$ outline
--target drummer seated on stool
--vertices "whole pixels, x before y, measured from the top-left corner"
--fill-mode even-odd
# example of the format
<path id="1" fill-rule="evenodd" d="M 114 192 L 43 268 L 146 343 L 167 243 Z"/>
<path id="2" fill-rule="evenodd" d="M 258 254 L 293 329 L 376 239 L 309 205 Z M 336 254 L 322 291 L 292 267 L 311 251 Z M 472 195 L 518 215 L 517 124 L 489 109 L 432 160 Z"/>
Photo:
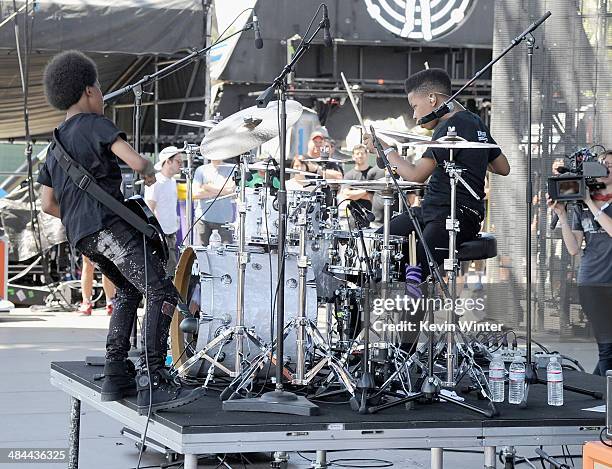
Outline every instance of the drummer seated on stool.
<path id="1" fill-rule="evenodd" d="M 444 168 L 444 161 L 449 161 L 449 149 L 428 148 L 421 159 L 413 163 L 403 160 L 393 148 L 381 141 L 390 164 L 397 167 L 397 172 L 404 180 L 422 183 L 429 179 L 424 199 L 415 212 L 423 230 L 425 240 L 436 262 L 440 265 L 448 255 L 448 232 L 446 228 L 446 219 L 450 213 L 450 182 Z M 509 163 L 499 148 L 453 150 L 454 159 L 464 171 L 462 177 L 481 199 L 477 200 L 459 183 L 457 191 L 457 217 L 459 221 L 460 231 L 457 236 L 457 245 L 476 238 L 484 216 L 484 185 L 487 170 L 506 177 L 510 171 Z M 429 114 L 446 100 L 451 95 L 451 82 L 448 73 L 441 69 L 427 69 L 410 76 L 405 82 L 408 103 L 413 110 L 413 117 L 416 121 Z M 458 136 L 472 142 L 495 143 L 489 130 L 480 117 L 466 110 L 456 100 L 450 112 L 421 126 L 427 129 L 434 129 L 432 138 L 436 140 L 447 135 L 449 127 L 454 127 Z M 415 230 L 407 213 L 391 218 L 391 235 L 406 235 Z M 417 262 L 422 266 L 424 279 L 429 273 L 423 247 L 420 242 L 417 247 Z M 364 143 L 369 151 L 375 151 L 371 135 L 364 134 Z"/>

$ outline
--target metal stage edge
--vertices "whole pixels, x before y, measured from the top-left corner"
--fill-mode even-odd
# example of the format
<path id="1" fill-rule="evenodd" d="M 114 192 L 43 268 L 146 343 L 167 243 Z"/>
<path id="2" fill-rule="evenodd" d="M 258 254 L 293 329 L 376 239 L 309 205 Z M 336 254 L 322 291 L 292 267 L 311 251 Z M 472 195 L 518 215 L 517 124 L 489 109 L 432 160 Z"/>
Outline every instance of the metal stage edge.
<path id="1" fill-rule="evenodd" d="M 345 430 L 343 423 L 330 423 L 327 430 L 308 431 L 228 432 L 197 434 L 184 434 L 157 421 L 151 419 L 146 436 L 185 457 L 185 469 L 197 469 L 197 455 L 204 454 L 293 451 L 432 448 L 432 469 L 442 469 L 441 448 L 485 447 L 485 467 L 492 467 L 487 465 L 498 446 L 581 445 L 586 441 L 597 440 L 602 426 L 568 426 L 542 427 L 536 426 L 522 427 L 424 428 L 402 429 L 391 429 Z M 140 434 L 145 430 L 146 418 L 119 402 L 101 402 L 98 392 L 56 370 L 50 372 L 50 384 L 72 396 L 71 431 L 69 469 L 78 469 L 80 413 L 75 411 L 83 401 L 129 428 Z"/>

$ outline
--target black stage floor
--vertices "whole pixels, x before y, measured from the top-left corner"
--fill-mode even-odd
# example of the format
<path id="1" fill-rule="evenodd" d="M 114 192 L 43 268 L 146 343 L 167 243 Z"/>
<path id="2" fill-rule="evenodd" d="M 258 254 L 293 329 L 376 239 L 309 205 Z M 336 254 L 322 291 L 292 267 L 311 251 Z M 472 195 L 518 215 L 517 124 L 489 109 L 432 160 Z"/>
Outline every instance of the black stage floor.
<path id="1" fill-rule="evenodd" d="M 352 411 L 348 404 L 317 403 L 320 408 L 320 415 L 310 417 L 254 412 L 223 412 L 217 392 L 213 392 L 198 401 L 175 410 L 153 414 L 152 419 L 182 434 L 240 432 L 307 431 L 328 430 L 330 425 L 339 424 L 346 430 L 375 430 L 382 427 L 389 429 L 439 428 L 522 427 L 605 426 L 605 414 L 581 410 L 603 404 L 601 400 L 567 391 L 564 395 L 565 404 L 561 407 L 547 406 L 546 385 L 536 385 L 530 389 L 529 406 L 525 409 L 506 403 L 498 404 L 499 416 L 489 419 L 447 403 L 417 404 L 413 410 L 407 410 L 402 405 L 371 415 L 362 415 Z M 101 368 L 87 365 L 82 361 L 52 362 L 51 369 L 96 391 L 100 392 L 100 381 L 93 381 L 94 374 L 101 372 Z M 564 371 L 565 384 L 586 388 L 605 394 L 605 379 L 585 373 Z M 467 401 L 484 408 L 487 401 L 479 401 L 474 397 L 469 397 Z M 134 399 L 122 401 L 129 408 L 136 410 Z"/>

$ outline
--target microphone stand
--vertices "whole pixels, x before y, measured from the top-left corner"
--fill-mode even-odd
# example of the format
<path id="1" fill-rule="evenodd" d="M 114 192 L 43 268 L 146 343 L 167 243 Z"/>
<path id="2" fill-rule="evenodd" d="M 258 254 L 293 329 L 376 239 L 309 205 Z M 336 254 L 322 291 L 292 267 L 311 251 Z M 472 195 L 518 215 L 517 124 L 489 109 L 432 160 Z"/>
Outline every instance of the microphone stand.
<path id="1" fill-rule="evenodd" d="M 548 11 L 544 16 L 518 37 L 514 39 L 512 44 L 515 45 L 524 39 L 527 46 L 528 70 L 528 109 L 527 118 L 528 122 L 527 145 L 527 176 L 526 199 L 526 220 L 525 224 L 526 236 L 526 350 L 525 385 L 523 399 L 519 404 L 520 408 L 527 408 L 527 404 L 530 387 L 535 384 L 547 384 L 547 381 L 539 377 L 537 371 L 537 364 L 533 362 L 532 353 L 532 247 L 531 228 L 533 189 L 532 152 L 532 138 L 531 134 L 532 112 L 533 50 L 537 47 L 535 43 L 535 37 L 530 33 L 551 15 Z M 588 390 L 564 384 L 563 389 L 579 394 L 591 396 L 596 399 L 602 399 L 604 395 L 600 392 Z"/>
<path id="2" fill-rule="evenodd" d="M 167 77 L 204 55 L 215 46 L 227 40 L 236 35 L 254 28 L 254 22 L 250 22 L 245 25 L 245 27 L 205 48 L 191 52 L 190 54 L 150 75 L 146 75 L 136 82 L 125 86 L 104 96 L 103 103 L 109 103 L 132 91 L 134 95 L 134 109 L 133 147 L 137 153 L 141 154 L 141 112 L 143 91 L 144 87 L 156 81 Z M 131 345 L 133 349 L 138 349 L 137 334 L 137 318 L 135 315 L 131 337 Z M 190 241 L 194 235 L 190 232 Z M 187 217 L 193 217 L 189 213 Z"/>
<path id="3" fill-rule="evenodd" d="M 429 122 L 442 116 L 450 111 L 449 105 L 467 88 L 472 85 L 475 81 L 516 46 L 528 37 L 528 35 L 532 37 L 531 32 L 541 25 L 547 18 L 551 16 L 551 12 L 547 11 L 542 17 L 533 23 L 522 33 L 511 41 L 510 45 L 505 49 L 495 58 L 486 65 L 472 78 L 442 104 L 431 113 L 418 121 L 419 125 Z"/>
<path id="4" fill-rule="evenodd" d="M 278 235 L 278 281 L 277 304 L 276 333 L 276 355 L 277 359 L 275 376 L 276 380 L 274 391 L 264 393 L 260 398 L 236 399 L 230 399 L 223 402 L 223 410 L 230 411 L 253 411 L 279 413 L 299 415 L 315 415 L 320 408 L 304 397 L 284 390 L 283 379 L 284 346 L 283 341 L 285 322 L 284 314 L 285 256 L 285 237 L 287 214 L 287 194 L 285 180 L 287 121 L 286 105 L 288 85 L 287 77 L 294 70 L 295 66 L 308 50 L 314 38 L 326 25 L 326 20 L 322 18 L 313 34 L 307 39 L 303 40 L 291 60 L 274 80 L 272 84 L 257 97 L 256 101 L 258 107 L 265 108 L 277 92 L 279 99 L 280 124 L 279 135 L 280 154 L 279 169 L 280 187 L 277 194 L 279 218 Z"/>

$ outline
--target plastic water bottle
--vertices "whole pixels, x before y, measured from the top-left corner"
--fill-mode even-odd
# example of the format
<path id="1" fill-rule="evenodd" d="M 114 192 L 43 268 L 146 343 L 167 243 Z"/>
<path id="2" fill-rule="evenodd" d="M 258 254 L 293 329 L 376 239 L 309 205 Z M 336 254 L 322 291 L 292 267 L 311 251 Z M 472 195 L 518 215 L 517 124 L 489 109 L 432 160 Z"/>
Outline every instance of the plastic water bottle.
<path id="1" fill-rule="evenodd" d="M 555 355 L 550 360 L 550 361 L 547 367 L 547 381 L 548 401 L 548 405 L 553 406 L 563 406 L 563 377 L 562 366 Z"/>
<path id="2" fill-rule="evenodd" d="M 215 250 L 221 247 L 222 241 L 221 237 L 217 229 L 213 229 L 209 239 L 209 248 Z"/>
<path id="3" fill-rule="evenodd" d="M 489 370 L 489 386 L 491 394 L 491 398 L 493 402 L 504 402 L 505 396 L 505 365 L 499 353 L 493 354 L 493 359 L 490 363 Z"/>
<path id="4" fill-rule="evenodd" d="M 509 370 L 509 404 L 520 404 L 524 398 L 525 386 L 525 361 L 523 357 L 517 357 L 511 364 Z"/>

